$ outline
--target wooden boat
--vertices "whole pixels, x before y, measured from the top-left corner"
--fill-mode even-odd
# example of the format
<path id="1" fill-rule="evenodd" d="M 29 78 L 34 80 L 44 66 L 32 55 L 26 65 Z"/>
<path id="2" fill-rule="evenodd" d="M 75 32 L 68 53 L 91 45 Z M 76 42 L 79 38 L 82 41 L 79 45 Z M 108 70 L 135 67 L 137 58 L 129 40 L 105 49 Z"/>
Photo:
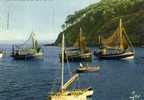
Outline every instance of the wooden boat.
<path id="1" fill-rule="evenodd" d="M 80 63 L 80 67 L 76 69 L 76 71 L 74 72 L 79 73 L 92 72 L 96 72 L 100 70 L 100 66 L 96 65 L 98 66 L 85 66 Z"/>
<path id="2" fill-rule="evenodd" d="M 87 49 L 85 38 L 82 34 L 82 29 L 80 28 L 79 38 L 77 39 L 73 47 L 71 48 L 69 48 L 65 49 L 64 61 L 68 61 L 66 60 L 71 61 L 91 61 L 92 57 L 92 53 L 90 49 L 88 47 Z M 60 60 L 61 58 L 61 53 L 60 55 Z"/>
<path id="3" fill-rule="evenodd" d="M 62 61 L 62 68 L 61 83 L 61 87 L 59 91 L 55 93 L 53 93 L 48 96 L 48 100 L 87 100 L 87 97 L 92 96 L 93 92 L 93 90 L 91 88 L 79 89 L 68 90 L 67 88 L 77 79 L 79 75 L 77 74 L 73 75 L 64 85 L 64 36 L 63 34 L 62 43 L 62 54 L 61 52 L 62 56 L 61 55 L 62 59 L 61 57 Z"/>
<path id="4" fill-rule="evenodd" d="M 100 45 L 98 53 L 97 50 L 96 52 L 95 50 L 94 55 L 101 59 L 109 59 L 107 60 L 112 59 L 133 59 L 134 57 L 135 51 L 134 53 L 134 48 L 130 40 L 127 35 L 121 20 L 120 18 L 120 23 L 116 30 L 115 31 L 112 35 L 112 36 L 109 37 L 105 39 L 106 38 L 100 37 L 99 38 L 99 43 Z"/>
<path id="5" fill-rule="evenodd" d="M 34 37 L 35 35 L 36 34 L 32 33 L 29 38 L 28 40 L 32 40 L 32 47 L 27 48 L 23 48 L 23 46 L 27 44 L 25 44 L 26 42 L 25 43 L 21 45 L 17 45 L 15 46 L 13 45 L 12 49 L 12 53 L 11 57 L 12 57 L 16 60 L 20 60 L 29 59 L 38 58 L 42 56 L 44 54 L 41 52 L 41 48 L 38 46 L 37 39 L 36 41 Z"/>

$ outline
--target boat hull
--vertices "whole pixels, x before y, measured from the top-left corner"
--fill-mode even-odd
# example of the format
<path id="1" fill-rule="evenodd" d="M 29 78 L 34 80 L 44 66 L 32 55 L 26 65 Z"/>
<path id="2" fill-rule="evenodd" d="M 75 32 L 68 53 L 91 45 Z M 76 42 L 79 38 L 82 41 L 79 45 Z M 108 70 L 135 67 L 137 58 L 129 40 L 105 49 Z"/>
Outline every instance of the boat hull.
<path id="1" fill-rule="evenodd" d="M 77 69 L 76 68 L 76 73 L 81 73 L 92 72 L 96 72 L 100 70 L 100 67 L 98 66 L 94 67 L 81 67 Z"/>
<path id="2" fill-rule="evenodd" d="M 68 61 L 74 62 L 73 61 L 76 62 L 76 61 L 91 61 L 92 60 L 92 55 L 91 54 L 82 54 L 82 55 L 77 55 L 77 56 L 68 56 L 67 59 L 64 59 L 64 61 L 67 61 L 68 58 Z M 65 57 L 66 58 L 66 57 Z"/>
<path id="3" fill-rule="evenodd" d="M 10 56 L 14 58 L 12 59 L 19 60 L 26 60 L 31 59 L 38 58 L 42 57 L 43 54 L 42 53 L 38 53 L 34 55 L 30 54 L 24 55 L 14 55 Z"/>
<path id="4" fill-rule="evenodd" d="M 96 53 L 95 51 L 94 55 L 98 57 L 100 59 L 104 59 L 108 60 L 115 59 L 134 59 L 134 53 L 132 52 L 128 52 L 116 54 L 109 54 L 103 55 L 99 53 Z"/>
<path id="5" fill-rule="evenodd" d="M 63 93 L 53 95 L 48 97 L 48 100 L 87 100 L 87 98 L 93 95 L 93 90 L 81 90 L 83 91 L 79 90 L 75 90 L 73 91 L 67 91 Z M 75 91 L 75 95 L 74 93 Z"/>
<path id="6" fill-rule="evenodd" d="M 86 61 L 91 61 L 92 59 L 92 53 L 82 53 L 84 54 L 80 54 L 70 55 L 65 55 L 64 57 L 64 61 L 67 62 L 68 61 L 73 62 Z M 61 60 L 61 56 L 59 56 L 60 58 L 60 62 Z"/>

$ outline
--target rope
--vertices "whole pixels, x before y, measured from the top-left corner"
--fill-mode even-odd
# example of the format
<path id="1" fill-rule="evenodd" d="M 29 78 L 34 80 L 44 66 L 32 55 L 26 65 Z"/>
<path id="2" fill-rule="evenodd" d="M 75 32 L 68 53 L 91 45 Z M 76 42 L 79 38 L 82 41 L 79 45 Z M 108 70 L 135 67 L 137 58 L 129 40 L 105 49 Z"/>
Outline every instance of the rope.
<path id="1" fill-rule="evenodd" d="M 125 35 L 127 40 L 128 40 L 128 44 L 129 43 L 131 47 L 134 51 L 135 53 L 134 46 L 133 47 L 132 43 L 126 33 L 125 29 L 123 27 L 124 35 Z"/>

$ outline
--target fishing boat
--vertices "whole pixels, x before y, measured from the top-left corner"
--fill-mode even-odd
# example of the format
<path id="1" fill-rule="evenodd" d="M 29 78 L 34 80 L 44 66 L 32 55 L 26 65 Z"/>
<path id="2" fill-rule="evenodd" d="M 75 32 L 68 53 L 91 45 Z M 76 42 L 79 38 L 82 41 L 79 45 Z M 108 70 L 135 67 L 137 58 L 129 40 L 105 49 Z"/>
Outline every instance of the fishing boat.
<path id="1" fill-rule="evenodd" d="M 112 35 L 111 36 L 107 38 L 102 38 L 104 37 L 99 36 L 99 43 L 100 45 L 99 50 L 94 52 L 94 55 L 101 59 L 133 59 L 134 57 L 135 51 L 134 53 L 134 48 L 131 41 L 130 40 L 127 35 L 124 27 L 122 23 L 122 22 L 121 18 L 120 21 L 119 25 Z"/>
<path id="2" fill-rule="evenodd" d="M 85 66 L 84 65 L 80 63 L 80 67 L 76 69 L 76 71 L 74 72 L 79 73 L 94 72 L 98 72 L 100 70 L 100 66 L 96 65 L 97 66 L 87 66 L 89 65 Z"/>
<path id="3" fill-rule="evenodd" d="M 41 51 L 41 49 L 38 44 L 37 40 L 35 38 L 35 34 L 32 32 L 29 38 L 26 42 L 23 43 L 25 44 L 17 45 L 13 45 L 12 48 L 12 53 L 11 57 L 12 57 L 16 60 L 22 60 L 27 59 L 38 58 L 42 56 L 43 54 Z M 26 45 L 27 41 L 31 41 L 32 42 L 32 46 L 28 47 L 23 47 Z M 28 45 L 30 45 L 29 43 Z"/>
<path id="4" fill-rule="evenodd" d="M 90 49 L 86 46 L 86 44 L 85 37 L 81 34 L 83 33 L 81 27 L 80 29 L 79 38 L 78 38 L 73 46 L 74 47 L 66 48 L 65 50 L 64 61 L 68 61 L 66 60 L 71 61 L 91 61 L 92 57 L 92 53 Z M 60 60 L 61 58 L 61 53 L 60 55 Z"/>
<path id="5" fill-rule="evenodd" d="M 61 62 L 62 66 L 62 70 L 61 81 L 61 87 L 58 92 L 50 94 L 48 97 L 48 100 L 87 100 L 87 97 L 89 97 L 93 95 L 93 90 L 90 88 L 80 89 L 82 88 L 78 89 L 68 90 L 68 87 L 77 79 L 79 75 L 77 74 L 73 75 L 64 85 L 64 34 L 62 37 L 62 54 L 61 52 L 62 56 L 61 54 L 62 64 Z"/>

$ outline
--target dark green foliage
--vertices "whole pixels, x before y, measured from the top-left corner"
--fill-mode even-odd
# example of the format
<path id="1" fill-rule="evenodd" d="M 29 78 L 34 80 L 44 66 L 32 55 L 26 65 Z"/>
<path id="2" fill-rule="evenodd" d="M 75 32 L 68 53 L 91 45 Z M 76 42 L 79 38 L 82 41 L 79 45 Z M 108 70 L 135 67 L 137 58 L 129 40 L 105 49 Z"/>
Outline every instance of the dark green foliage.
<path id="1" fill-rule="evenodd" d="M 105 36 L 105 37 L 110 35 L 115 29 L 117 26 L 119 22 L 119 19 L 122 18 L 123 22 L 124 25 L 128 35 L 132 41 L 134 45 L 140 45 L 144 44 L 143 37 L 144 39 L 144 0 L 101 0 L 100 2 L 89 6 L 68 16 L 63 26 L 64 30 L 58 37 L 55 43 L 56 45 L 60 43 L 61 38 L 61 34 L 64 33 L 66 38 L 66 44 L 68 45 L 72 45 L 78 37 L 80 27 L 81 27 L 83 31 L 85 36 L 86 36 L 88 45 L 92 46 L 98 44 L 98 36 L 100 35 Z"/>

